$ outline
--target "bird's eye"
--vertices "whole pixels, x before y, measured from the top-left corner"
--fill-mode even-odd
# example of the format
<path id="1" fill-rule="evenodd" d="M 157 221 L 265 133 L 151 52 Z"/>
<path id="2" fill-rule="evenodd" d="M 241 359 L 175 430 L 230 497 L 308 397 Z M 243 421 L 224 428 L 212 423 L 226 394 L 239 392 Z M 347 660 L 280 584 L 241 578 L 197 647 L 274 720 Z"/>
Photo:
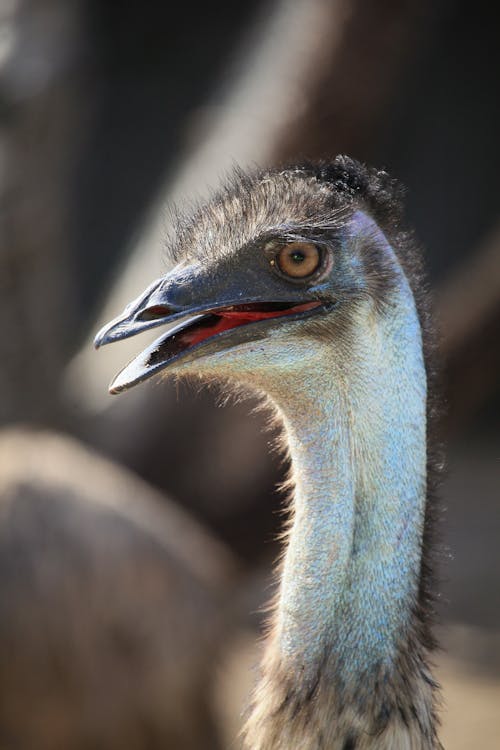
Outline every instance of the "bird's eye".
<path id="1" fill-rule="evenodd" d="M 281 272 L 287 276 L 298 279 L 307 277 L 313 274 L 319 267 L 321 260 L 321 256 L 320 251 L 316 245 L 312 243 L 298 241 L 283 245 L 275 257 L 277 266 Z"/>

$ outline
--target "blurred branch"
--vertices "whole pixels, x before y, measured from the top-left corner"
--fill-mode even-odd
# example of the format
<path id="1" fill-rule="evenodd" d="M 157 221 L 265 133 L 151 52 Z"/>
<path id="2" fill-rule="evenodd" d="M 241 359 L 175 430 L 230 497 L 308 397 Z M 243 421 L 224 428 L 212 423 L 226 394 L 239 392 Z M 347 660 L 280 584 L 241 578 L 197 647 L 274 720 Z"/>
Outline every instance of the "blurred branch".
<path id="1" fill-rule="evenodd" d="M 80 130 L 77 124 L 76 91 L 73 70 L 79 44 L 79 0 L 33 0 L 19 3 L 14 0 L 0 9 L 3 48 L 0 63 L 0 144 L 3 164 L 0 192 L 2 206 L 0 264 L 0 347 L 2 351 L 0 420 L 51 418 L 57 407 L 57 385 L 68 351 L 68 342 L 72 328 L 74 299 L 71 293 L 72 276 L 69 264 L 67 221 L 69 213 L 68 198 L 68 168 Z"/>

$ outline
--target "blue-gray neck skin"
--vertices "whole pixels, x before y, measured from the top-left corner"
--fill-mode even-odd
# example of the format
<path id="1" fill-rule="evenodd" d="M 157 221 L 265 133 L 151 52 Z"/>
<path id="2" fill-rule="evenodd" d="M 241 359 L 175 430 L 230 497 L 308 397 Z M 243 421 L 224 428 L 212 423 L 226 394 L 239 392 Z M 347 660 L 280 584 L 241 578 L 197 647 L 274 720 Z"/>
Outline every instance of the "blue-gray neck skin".
<path id="1" fill-rule="evenodd" d="M 275 622 L 275 635 L 285 665 L 297 668 L 304 677 L 315 672 L 320 661 L 331 655 L 344 682 L 365 676 L 376 665 L 390 663 L 410 624 L 412 606 L 417 598 L 426 492 L 426 381 L 420 329 L 413 297 L 406 279 L 395 260 L 397 280 L 390 304 L 378 312 L 371 300 L 358 301 L 351 332 L 325 353 L 325 347 L 311 351 L 307 379 L 294 377 L 270 394 L 282 415 L 288 439 L 295 487 L 292 522 Z"/>

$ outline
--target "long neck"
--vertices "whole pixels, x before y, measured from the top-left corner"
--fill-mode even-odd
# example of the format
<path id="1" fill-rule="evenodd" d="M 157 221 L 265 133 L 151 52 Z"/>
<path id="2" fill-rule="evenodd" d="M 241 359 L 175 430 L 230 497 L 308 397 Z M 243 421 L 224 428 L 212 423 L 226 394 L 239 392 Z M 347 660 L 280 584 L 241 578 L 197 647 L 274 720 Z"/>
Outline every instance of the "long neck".
<path id="1" fill-rule="evenodd" d="M 293 512 L 272 633 L 247 734 L 252 748 L 316 747 L 312 739 L 322 733 L 327 748 L 436 748 L 431 678 L 425 664 L 425 648 L 420 642 L 415 617 L 419 583 L 426 493 L 426 380 L 419 323 L 412 294 L 401 270 L 391 303 L 381 311 L 368 300 L 359 303 L 350 327 L 325 354 L 325 345 L 310 352 L 307 380 L 294 374 L 270 394 L 282 415 L 290 449 L 294 485 Z M 376 731 L 381 737 L 374 745 L 367 741 Z M 358 733 L 366 739 L 349 744 Z"/>
<path id="2" fill-rule="evenodd" d="M 426 382 L 419 331 L 413 301 L 408 289 L 385 319 L 373 310 L 374 325 L 359 327 L 349 353 L 349 371 L 343 356 L 335 363 L 326 361 L 319 369 L 314 389 L 282 407 L 291 455 L 295 485 L 294 516 L 283 572 L 277 624 L 282 655 L 312 670 L 328 649 L 334 651 L 340 668 L 360 677 L 375 665 L 392 659 L 411 618 L 411 611 L 417 597 L 426 488 Z"/>

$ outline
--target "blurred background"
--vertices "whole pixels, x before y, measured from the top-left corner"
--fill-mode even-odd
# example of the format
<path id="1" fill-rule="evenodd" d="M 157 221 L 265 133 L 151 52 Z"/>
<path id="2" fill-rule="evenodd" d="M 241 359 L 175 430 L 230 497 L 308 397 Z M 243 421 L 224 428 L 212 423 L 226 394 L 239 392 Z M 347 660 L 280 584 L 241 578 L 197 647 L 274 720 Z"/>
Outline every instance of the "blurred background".
<path id="1" fill-rule="evenodd" d="M 445 510 L 441 526 L 438 677 L 444 688 L 443 741 L 448 748 L 500 748 L 500 377 L 499 46 L 494 4 L 419 0 L 294 0 L 194 3 L 115 3 L 102 0 L 1 0 L 0 7 L 0 394 L 0 747 L 27 750 L 98 748 L 203 750 L 238 747 L 237 733 L 258 660 L 261 608 L 269 597 L 281 503 L 276 487 L 284 468 L 268 448 L 273 439 L 249 404 L 219 407 L 214 394 L 150 382 L 120 397 L 107 396 L 108 381 L 143 343 L 133 340 L 95 354 L 91 341 L 96 330 L 167 269 L 163 249 L 172 207 L 206 195 L 233 165 L 267 165 L 345 153 L 388 170 L 407 186 L 408 217 L 423 242 L 441 330 L 439 349 L 446 406 L 441 432 L 447 446 L 447 470 L 441 493 Z"/>

